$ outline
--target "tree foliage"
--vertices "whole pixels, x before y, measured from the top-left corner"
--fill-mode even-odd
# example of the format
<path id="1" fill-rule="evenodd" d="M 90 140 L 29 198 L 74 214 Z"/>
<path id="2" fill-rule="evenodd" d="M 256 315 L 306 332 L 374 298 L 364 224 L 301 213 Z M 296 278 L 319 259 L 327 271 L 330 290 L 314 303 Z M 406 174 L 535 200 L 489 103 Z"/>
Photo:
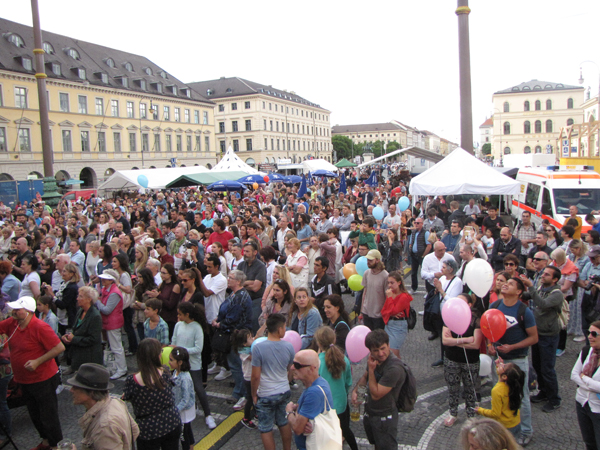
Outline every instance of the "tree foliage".
<path id="1" fill-rule="evenodd" d="M 490 155 L 492 150 L 491 143 L 484 143 L 482 147 L 482 154 L 485 155 Z"/>

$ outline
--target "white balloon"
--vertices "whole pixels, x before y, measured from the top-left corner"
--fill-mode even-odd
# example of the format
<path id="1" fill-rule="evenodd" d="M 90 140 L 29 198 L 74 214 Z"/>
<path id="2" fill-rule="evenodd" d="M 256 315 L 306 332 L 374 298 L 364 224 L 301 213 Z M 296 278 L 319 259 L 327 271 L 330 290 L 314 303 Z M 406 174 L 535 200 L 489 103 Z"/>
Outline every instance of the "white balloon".
<path id="1" fill-rule="evenodd" d="M 465 270 L 463 280 L 478 297 L 482 297 L 486 295 L 492 287 L 494 273 L 490 264 L 486 261 L 480 258 L 476 258 L 469 262 Z"/>
<path id="2" fill-rule="evenodd" d="M 489 356 L 485 354 L 480 354 L 480 369 L 479 374 L 482 378 L 483 377 L 491 375 L 492 371 L 493 362 L 490 356 Z"/>

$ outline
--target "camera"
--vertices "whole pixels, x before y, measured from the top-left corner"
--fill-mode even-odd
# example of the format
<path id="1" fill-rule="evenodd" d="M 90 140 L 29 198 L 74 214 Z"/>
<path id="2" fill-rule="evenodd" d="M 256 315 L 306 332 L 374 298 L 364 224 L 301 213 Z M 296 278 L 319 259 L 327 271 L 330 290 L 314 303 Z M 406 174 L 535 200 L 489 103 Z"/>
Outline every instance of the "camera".
<path id="1" fill-rule="evenodd" d="M 585 286 L 585 290 L 589 290 L 592 289 L 594 283 L 595 284 L 600 284 L 600 275 L 591 275 L 588 280 L 588 283 L 586 287 Z"/>

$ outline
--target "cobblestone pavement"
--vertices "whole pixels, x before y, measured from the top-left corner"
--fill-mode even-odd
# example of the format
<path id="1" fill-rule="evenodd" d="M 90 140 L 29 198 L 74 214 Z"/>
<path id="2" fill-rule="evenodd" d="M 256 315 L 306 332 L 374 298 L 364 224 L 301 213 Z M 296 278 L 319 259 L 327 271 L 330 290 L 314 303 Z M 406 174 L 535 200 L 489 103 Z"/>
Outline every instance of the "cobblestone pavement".
<path id="1" fill-rule="evenodd" d="M 402 352 L 402 357 L 411 367 L 417 380 L 419 397 L 414 411 L 409 414 L 401 414 L 398 437 L 401 449 L 437 450 L 458 449 L 458 437 L 460 429 L 466 418 L 463 410 L 459 412 L 459 418 L 453 428 L 444 428 L 443 421 L 448 413 L 446 387 L 443 376 L 443 368 L 431 368 L 430 364 L 439 358 L 440 346 L 439 341 L 428 341 L 419 316 L 417 327 L 409 333 Z M 550 414 L 542 413 L 540 405 L 532 405 L 533 415 L 534 437 L 528 448 L 538 450 L 567 450 L 584 449 L 575 413 L 575 384 L 570 381 L 570 372 L 582 346 L 569 338 L 566 353 L 558 359 L 556 364 L 563 403 L 560 409 Z M 64 436 L 79 444 L 81 437 L 78 421 L 85 409 L 71 405 L 71 393 L 66 389 L 59 396 L 60 417 Z M 14 439 L 20 449 L 33 448 L 40 442 L 25 407 L 12 410 Z M 231 378 L 218 382 L 209 377 L 208 390 L 211 410 L 219 423 L 234 411 L 224 400 L 232 391 Z M 225 449 L 263 449 L 258 430 L 249 430 L 238 424 L 236 433 L 220 448 Z M 193 424 L 194 435 L 198 443 L 209 432 L 202 417 L 197 417 Z M 351 423 L 361 449 L 369 449 L 362 422 Z M 418 311 L 423 310 L 424 292 L 419 291 L 415 296 L 413 307 Z M 489 397 L 492 385 L 482 386 L 483 405 L 489 408 Z M 353 377 L 356 381 L 364 371 L 366 362 L 353 366 Z M 121 394 L 124 384 L 124 379 L 116 381 L 112 393 Z M 130 372 L 135 370 L 135 357 L 127 357 Z M 349 295 L 343 295 L 348 308 L 353 305 L 353 298 Z M 274 430 L 277 448 L 281 448 L 278 430 Z M 302 391 L 301 387 L 293 392 L 293 400 L 297 399 Z"/>

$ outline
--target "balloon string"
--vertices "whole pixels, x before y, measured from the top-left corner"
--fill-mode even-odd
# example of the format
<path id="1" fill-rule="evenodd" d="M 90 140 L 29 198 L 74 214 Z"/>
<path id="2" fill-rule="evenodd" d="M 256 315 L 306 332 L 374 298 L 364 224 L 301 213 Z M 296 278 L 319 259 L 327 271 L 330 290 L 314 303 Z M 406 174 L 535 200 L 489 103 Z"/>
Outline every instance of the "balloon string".
<path id="1" fill-rule="evenodd" d="M 473 385 L 475 401 L 477 401 L 477 394 L 474 381 L 473 378 L 472 373 L 468 359 L 466 349 L 463 345 L 463 349 L 468 370 L 471 381 L 472 387 Z M 462 334 L 460 337 L 462 338 Z"/>

